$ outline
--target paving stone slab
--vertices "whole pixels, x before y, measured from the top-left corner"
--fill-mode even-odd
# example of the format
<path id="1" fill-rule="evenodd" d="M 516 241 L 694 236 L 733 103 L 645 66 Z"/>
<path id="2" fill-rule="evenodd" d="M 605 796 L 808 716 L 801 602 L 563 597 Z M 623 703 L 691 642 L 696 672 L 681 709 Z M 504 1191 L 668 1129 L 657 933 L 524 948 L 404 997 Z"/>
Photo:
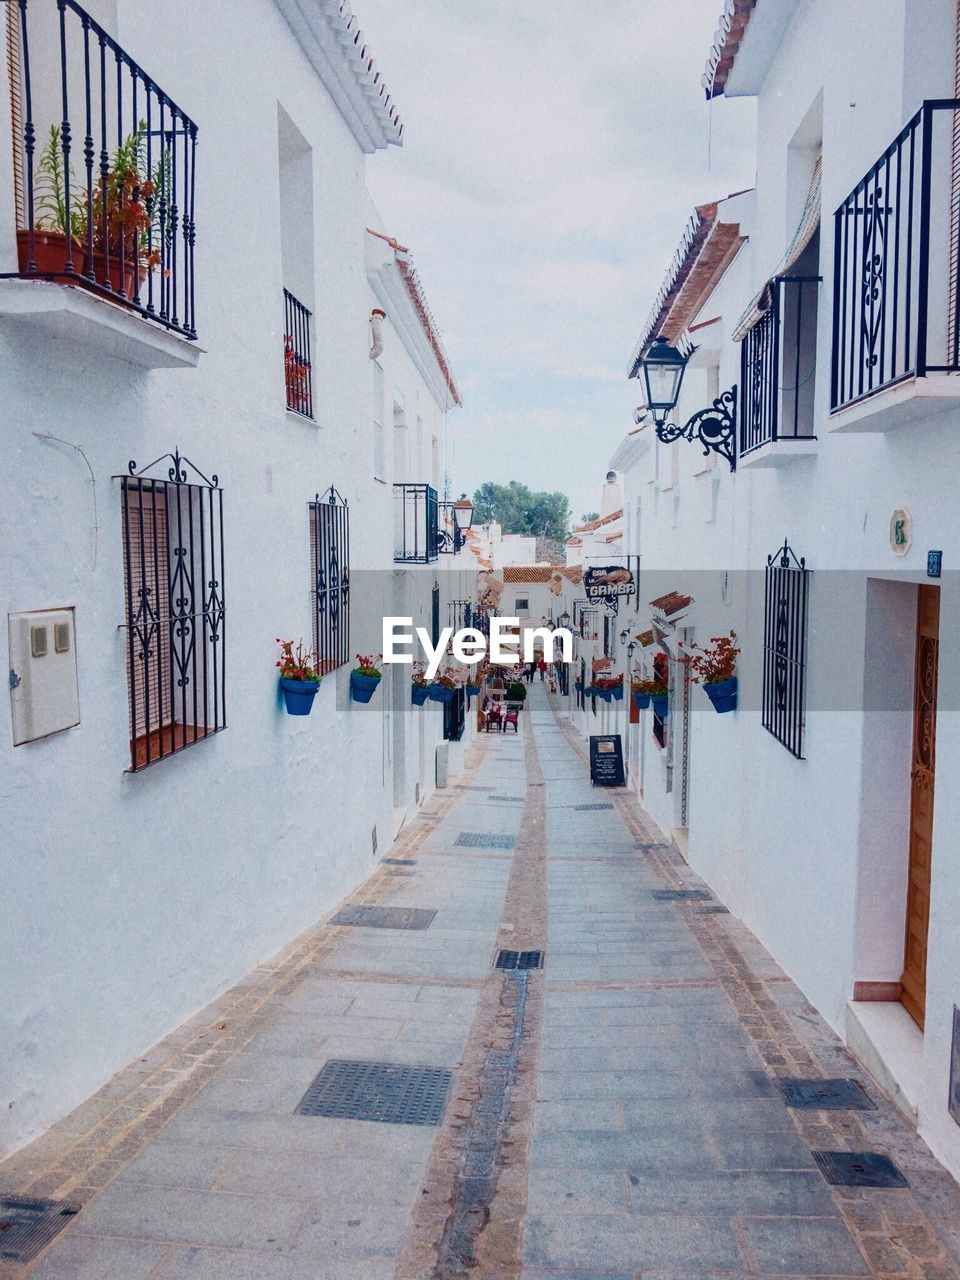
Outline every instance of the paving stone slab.
<path id="1" fill-rule="evenodd" d="M 806 1275 L 849 1276 L 870 1275 L 870 1270 L 844 1223 L 837 1218 L 761 1218 L 742 1217 L 741 1223 L 749 1249 L 760 1271 Z"/>

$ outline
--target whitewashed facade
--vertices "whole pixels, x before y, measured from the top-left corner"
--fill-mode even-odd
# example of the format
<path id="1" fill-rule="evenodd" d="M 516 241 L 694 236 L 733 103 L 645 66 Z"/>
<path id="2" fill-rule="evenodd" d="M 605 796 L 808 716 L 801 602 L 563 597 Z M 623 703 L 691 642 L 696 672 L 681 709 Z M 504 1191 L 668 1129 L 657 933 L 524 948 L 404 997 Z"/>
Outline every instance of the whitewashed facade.
<path id="1" fill-rule="evenodd" d="M 953 781 L 960 755 L 958 661 L 960 530 L 955 479 L 960 452 L 960 368 L 956 359 L 955 153 L 950 134 L 956 90 L 957 5 L 951 0 L 885 0 L 836 5 L 824 0 L 729 0 L 705 78 L 708 94 L 755 95 L 758 102 L 757 189 L 696 210 L 637 346 L 641 357 L 658 334 L 693 352 L 672 422 L 681 425 L 730 387 L 738 391 L 738 465 L 687 441 L 660 444 L 649 416 L 625 438 L 611 464 L 623 473 L 628 553 L 640 556 L 640 629 L 657 622 L 647 602 L 667 594 L 689 601 L 661 631 L 656 646 L 674 653 L 684 637 L 700 643 L 733 629 L 741 646 L 738 710 L 721 716 L 675 665 L 665 747 L 653 741 L 649 709 L 636 729 L 641 762 L 632 779 L 651 814 L 730 909 L 741 916 L 902 1107 L 948 1169 L 960 1176 L 960 860 L 960 804 Z M 784 541 L 807 568 L 805 628 L 766 575 L 769 556 L 776 571 Z M 765 366 L 761 337 L 772 307 L 779 319 L 780 355 Z M 796 703 L 788 686 L 802 659 L 804 684 Z M 926 363 L 919 343 L 926 322 Z"/>
<path id="2" fill-rule="evenodd" d="M 311 570 L 310 503 L 334 490 L 347 503 L 352 616 L 348 656 L 381 650 L 381 615 L 412 598 L 419 618 L 475 593 L 476 566 L 463 554 L 395 568 L 395 480 L 439 487 L 444 472 L 446 414 L 460 399 L 408 252 L 383 236 L 363 180 L 367 155 L 403 139 L 399 120 L 346 3 L 244 0 L 219 15 L 173 0 L 158 14 L 135 0 L 89 0 L 95 74 L 101 30 L 182 110 L 181 119 L 152 117 L 154 147 L 179 145 L 181 217 L 188 218 L 189 121 L 197 127 L 194 275 L 152 273 L 157 297 L 166 278 L 194 291 L 196 340 L 100 294 L 59 281 L 0 278 L 0 368 L 5 546 L 2 597 L 10 634 L 11 695 L 4 701 L 0 770 L 4 897 L 12 904 L 0 944 L 6 998 L 0 1018 L 0 1158 L 21 1146 L 96 1090 L 116 1071 L 333 908 L 383 855 L 403 821 L 434 788 L 438 751 L 445 771 L 457 767 L 463 745 L 445 742 L 442 709 L 411 707 L 408 668 L 389 668 L 369 706 L 349 701 L 350 660 L 326 676 L 307 719 L 287 716 L 277 686 L 275 636 L 311 639 L 317 584 Z M 203 564 L 225 612 L 218 633 L 218 733 L 132 773 L 121 481 L 130 471 L 171 480 L 177 453 L 186 478 L 223 507 L 222 576 Z M 0 122 L 0 274 L 23 272 L 16 230 L 25 226 L 28 167 L 24 154 L 25 74 L 19 6 L 8 4 L 1 14 Z M 60 118 L 56 2 L 31 0 L 27 8 L 32 64 L 32 124 L 40 144 Z M 309 310 L 312 414 L 294 411 L 285 377 L 285 288 Z M 70 3 L 68 68 L 76 182 L 84 178 L 83 12 Z M 67 629 L 45 656 L 23 651 L 23 634 L 38 642 L 26 613 L 66 610 Z M 122 60 L 127 121 L 146 111 L 144 84 Z M 42 661 L 74 661 L 77 673 L 51 694 Z M 14 747 L 14 721 L 50 726 L 71 726 Z M 214 660 L 207 618 L 195 623 L 203 659 Z M 92 133 L 100 165 L 96 77 Z M 188 725 L 204 724 L 203 706 L 186 714 Z"/>

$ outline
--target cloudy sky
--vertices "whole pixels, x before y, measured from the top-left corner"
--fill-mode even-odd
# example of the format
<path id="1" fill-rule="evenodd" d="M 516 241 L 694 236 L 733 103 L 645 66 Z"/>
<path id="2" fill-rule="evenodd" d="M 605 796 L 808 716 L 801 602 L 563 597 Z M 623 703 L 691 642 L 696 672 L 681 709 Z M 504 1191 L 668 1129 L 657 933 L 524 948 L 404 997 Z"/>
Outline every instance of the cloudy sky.
<path id="1" fill-rule="evenodd" d="M 533 488 L 567 491 L 576 517 L 595 507 L 609 457 L 629 426 L 638 386 L 625 380 L 625 365 L 693 205 L 753 184 L 753 104 L 739 101 L 706 103 L 699 82 L 722 0 L 609 0 L 601 6 L 561 0 L 356 0 L 353 7 L 405 125 L 405 145 L 369 158 L 369 185 L 388 231 L 411 248 L 463 394 L 464 407 L 450 414 L 448 458 L 454 487 L 472 492 L 482 481 L 518 479 Z"/>

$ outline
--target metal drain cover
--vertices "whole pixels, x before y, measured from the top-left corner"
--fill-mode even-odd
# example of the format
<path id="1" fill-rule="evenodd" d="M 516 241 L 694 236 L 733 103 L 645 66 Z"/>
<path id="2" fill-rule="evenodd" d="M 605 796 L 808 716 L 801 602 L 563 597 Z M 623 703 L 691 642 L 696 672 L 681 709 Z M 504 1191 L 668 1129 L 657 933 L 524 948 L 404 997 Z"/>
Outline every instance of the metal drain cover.
<path id="1" fill-rule="evenodd" d="M 29 1261 L 59 1233 L 80 1210 L 80 1206 L 69 1202 L 30 1198 L 19 1196 L 6 1196 L 0 1199 L 0 1259 L 21 1263 Z"/>
<path id="2" fill-rule="evenodd" d="M 700 915 L 723 914 L 729 914 L 728 908 L 719 904 L 711 904 L 694 908 L 693 914 Z"/>
<path id="3" fill-rule="evenodd" d="M 824 1177 L 831 1185 L 882 1188 L 903 1188 L 909 1185 L 901 1170 L 886 1156 L 874 1152 L 812 1151 L 813 1156 Z"/>
<path id="4" fill-rule="evenodd" d="M 358 905 L 345 907 L 332 918 L 330 924 L 337 925 L 392 929 L 421 930 L 427 929 L 436 915 L 436 909 L 365 906 Z"/>
<path id="5" fill-rule="evenodd" d="M 541 950 L 520 951 L 500 949 L 498 953 L 495 967 L 499 969 L 522 970 L 539 969 L 543 967 L 543 954 Z"/>
<path id="6" fill-rule="evenodd" d="M 490 801 L 520 803 L 524 803 L 524 797 L 492 794 L 486 798 Z"/>
<path id="7" fill-rule="evenodd" d="M 857 1081 L 850 1079 L 822 1079 L 776 1078 L 776 1084 L 789 1108 L 805 1110 L 870 1110 L 877 1109 Z"/>
<path id="8" fill-rule="evenodd" d="M 653 899 L 659 901 L 700 901 L 709 900 L 711 896 L 710 891 L 695 889 L 663 889 L 652 891 Z"/>
<path id="9" fill-rule="evenodd" d="M 485 792 L 493 791 L 493 787 L 486 785 L 464 784 L 457 784 L 455 789 L 459 790 Z"/>
<path id="10" fill-rule="evenodd" d="M 437 1125 L 441 1119 L 452 1072 L 437 1068 L 404 1066 L 358 1060 L 330 1060 L 310 1085 L 294 1114 L 318 1117 L 353 1119 L 394 1124 L 421 1125 Z"/>
<path id="11" fill-rule="evenodd" d="M 409 866 L 416 865 L 416 860 L 408 858 L 386 857 L 382 859 L 383 864 L 398 866 Z"/>
<path id="12" fill-rule="evenodd" d="M 598 803 L 591 803 L 577 804 L 572 806 L 574 811 L 588 811 L 613 810 L 615 806 L 610 803 L 596 802 Z"/>
<path id="13" fill-rule="evenodd" d="M 507 849 L 512 849 L 516 846 L 514 837 L 499 833 L 485 832 L 460 832 L 455 841 L 455 846 L 468 847 Z"/>

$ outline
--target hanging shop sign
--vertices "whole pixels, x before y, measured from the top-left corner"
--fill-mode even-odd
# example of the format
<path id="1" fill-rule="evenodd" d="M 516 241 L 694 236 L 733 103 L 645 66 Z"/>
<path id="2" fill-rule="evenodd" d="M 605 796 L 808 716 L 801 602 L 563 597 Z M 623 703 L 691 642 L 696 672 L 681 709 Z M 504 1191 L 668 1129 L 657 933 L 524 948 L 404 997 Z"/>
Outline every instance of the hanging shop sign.
<path id="1" fill-rule="evenodd" d="M 583 574 L 583 586 L 588 598 L 595 601 L 613 597 L 628 597 L 636 594 L 636 585 L 632 571 L 624 566 L 589 567 Z"/>

